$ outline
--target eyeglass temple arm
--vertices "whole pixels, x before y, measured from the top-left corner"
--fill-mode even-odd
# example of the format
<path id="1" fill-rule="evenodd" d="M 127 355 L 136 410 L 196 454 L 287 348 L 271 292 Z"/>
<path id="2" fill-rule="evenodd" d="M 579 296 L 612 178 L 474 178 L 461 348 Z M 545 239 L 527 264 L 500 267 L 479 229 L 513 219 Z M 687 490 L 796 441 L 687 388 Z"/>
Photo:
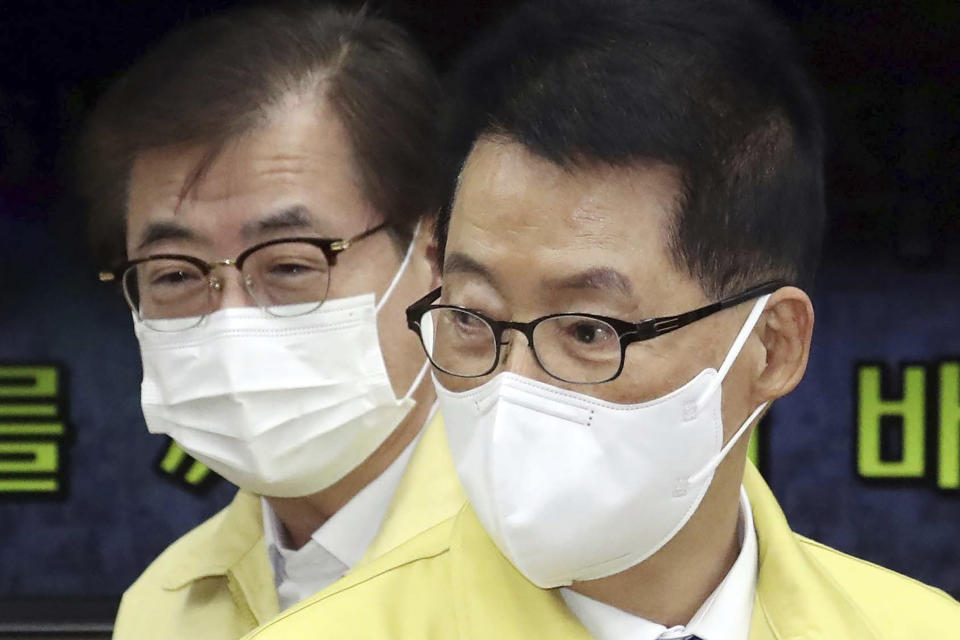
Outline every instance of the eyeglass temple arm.
<path id="1" fill-rule="evenodd" d="M 646 320 L 636 325 L 636 333 L 632 337 L 632 341 L 648 339 L 674 331 L 687 325 L 725 309 L 733 307 L 760 296 L 770 293 L 786 285 L 783 281 L 775 281 L 762 284 L 751 288 L 737 295 L 682 314 Z"/>
<path id="2" fill-rule="evenodd" d="M 127 269 L 139 264 L 152 260 L 163 259 L 180 260 L 188 262 L 199 268 L 205 276 L 209 275 L 213 268 L 220 265 L 240 267 L 235 260 L 225 260 L 213 263 L 208 263 L 200 259 L 193 256 L 174 254 L 157 254 L 148 257 L 125 261 L 111 269 L 103 269 L 98 272 L 98 280 L 101 282 L 115 282 L 120 281 L 124 273 Z"/>
<path id="3" fill-rule="evenodd" d="M 438 288 L 430 292 L 425 296 L 412 304 L 406 309 L 406 315 L 408 328 L 418 334 L 422 316 L 429 310 L 429 306 L 441 296 L 442 288 Z"/>
<path id="4" fill-rule="evenodd" d="M 330 250 L 335 254 L 340 252 L 350 247 L 353 243 L 366 238 L 387 227 L 387 223 L 386 221 L 350 238 L 335 241 L 330 246 Z"/>

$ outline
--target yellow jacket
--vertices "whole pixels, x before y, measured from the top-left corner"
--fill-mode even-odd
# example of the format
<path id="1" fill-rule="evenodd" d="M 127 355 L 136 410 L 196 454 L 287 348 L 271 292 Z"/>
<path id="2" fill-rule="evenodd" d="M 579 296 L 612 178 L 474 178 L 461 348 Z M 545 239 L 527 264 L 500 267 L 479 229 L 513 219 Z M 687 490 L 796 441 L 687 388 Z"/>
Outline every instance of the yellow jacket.
<path id="1" fill-rule="evenodd" d="M 241 490 L 226 508 L 177 541 L 161 554 L 123 595 L 112 638 L 119 640 L 235 640 L 279 614 L 273 573 L 264 541 L 260 498 Z M 449 456 L 442 421 L 438 415 L 428 426 L 413 455 L 380 531 L 356 569 L 454 515 L 465 500 Z"/>
<path id="2" fill-rule="evenodd" d="M 556 590 L 541 590 L 520 575 L 495 547 L 469 507 L 324 590 L 248 636 L 248 640 L 290 640 L 303 638 L 435 640 L 587 640 L 591 637 L 568 610 Z M 750 640 L 880 640 L 960 637 L 960 605 L 946 594 L 888 570 L 851 557 L 792 533 L 769 488 L 750 464 L 743 479 L 752 507 L 760 547 L 757 592 L 750 632 Z"/>

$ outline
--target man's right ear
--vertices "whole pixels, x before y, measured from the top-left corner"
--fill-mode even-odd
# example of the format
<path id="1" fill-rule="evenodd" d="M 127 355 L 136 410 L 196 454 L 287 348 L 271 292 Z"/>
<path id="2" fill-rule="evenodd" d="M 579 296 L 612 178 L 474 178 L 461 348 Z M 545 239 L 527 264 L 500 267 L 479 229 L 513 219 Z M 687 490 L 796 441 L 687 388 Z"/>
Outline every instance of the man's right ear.
<path id="1" fill-rule="evenodd" d="M 441 282 L 442 267 L 441 263 L 442 257 L 440 253 L 435 234 L 436 219 L 432 218 L 424 221 L 421 233 L 427 235 L 426 257 L 430 265 L 431 271 L 431 288 L 435 288 L 440 286 Z"/>
<path id="2" fill-rule="evenodd" d="M 442 276 L 440 261 L 439 249 L 435 240 L 431 240 L 426 249 L 427 259 L 429 261 L 431 269 L 431 289 L 439 287 L 441 284 L 441 274 Z"/>

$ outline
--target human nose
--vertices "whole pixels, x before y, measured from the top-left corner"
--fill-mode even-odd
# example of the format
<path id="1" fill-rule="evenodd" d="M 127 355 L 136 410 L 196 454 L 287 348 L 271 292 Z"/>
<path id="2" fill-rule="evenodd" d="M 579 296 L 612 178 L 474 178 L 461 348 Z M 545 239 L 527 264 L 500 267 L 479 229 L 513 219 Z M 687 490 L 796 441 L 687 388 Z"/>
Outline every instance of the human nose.
<path id="1" fill-rule="evenodd" d="M 550 377 L 539 364 L 528 338 L 521 331 L 514 329 L 506 329 L 501 339 L 505 341 L 501 348 L 501 371 L 513 373 L 527 378 L 544 380 Z M 504 340 L 507 336 L 509 331 L 510 335 L 509 340 Z"/>

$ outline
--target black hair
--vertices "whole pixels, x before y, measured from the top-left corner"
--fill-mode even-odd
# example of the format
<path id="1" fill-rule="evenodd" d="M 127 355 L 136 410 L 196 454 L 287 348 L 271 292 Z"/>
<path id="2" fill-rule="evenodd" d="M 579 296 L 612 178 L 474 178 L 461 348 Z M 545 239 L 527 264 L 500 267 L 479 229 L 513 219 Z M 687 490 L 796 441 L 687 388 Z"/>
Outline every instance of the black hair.
<path id="1" fill-rule="evenodd" d="M 681 185 L 670 250 L 676 264 L 697 279 L 706 293 L 719 297 L 765 280 L 779 279 L 809 287 L 818 261 L 825 216 L 822 127 L 816 95 L 793 47 L 789 32 L 764 8 L 743 0 L 552 0 L 526 4 L 465 54 L 450 78 L 450 107 L 446 117 L 447 163 L 452 170 L 460 169 L 475 142 L 482 137 L 503 138 L 520 144 L 533 153 L 569 170 L 594 166 L 626 167 L 663 163 L 678 171 Z M 442 260 L 453 192 L 437 223 L 437 239 Z"/>
<path id="2" fill-rule="evenodd" d="M 181 196 L 185 195 L 230 140 L 261 126 L 270 107 L 291 92 L 325 98 L 347 131 L 364 196 L 384 217 L 399 245 L 405 245 L 421 215 L 435 216 L 443 201 L 437 128 L 441 91 L 434 70 L 402 27 L 357 10 L 297 3 L 234 9 L 185 24 L 174 31 L 119 78 L 106 92 L 90 117 L 78 151 L 78 186 L 88 205 L 88 229 L 95 254 L 101 262 L 116 262 L 124 258 L 124 232 L 130 171 L 136 156 L 145 150 L 179 144 L 199 145 L 208 150 L 185 184 Z"/>

